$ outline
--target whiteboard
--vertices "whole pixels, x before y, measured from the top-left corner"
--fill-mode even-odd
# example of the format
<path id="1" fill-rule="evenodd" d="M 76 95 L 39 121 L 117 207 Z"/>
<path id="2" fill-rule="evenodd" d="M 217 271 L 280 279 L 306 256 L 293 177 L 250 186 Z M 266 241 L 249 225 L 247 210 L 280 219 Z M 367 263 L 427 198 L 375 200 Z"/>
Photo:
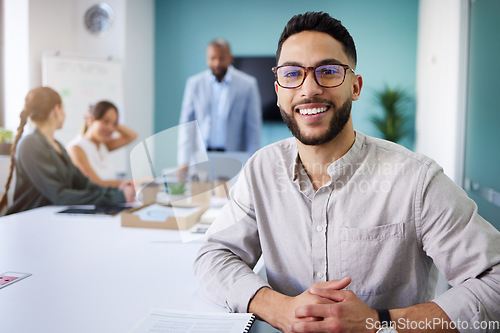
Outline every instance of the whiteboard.
<path id="1" fill-rule="evenodd" d="M 107 100 L 115 104 L 119 110 L 119 118 L 122 123 L 124 119 L 122 77 L 122 65 L 120 61 L 115 59 L 91 58 L 68 55 L 52 54 L 45 52 L 42 57 L 42 84 L 55 90 L 61 95 L 66 116 L 63 128 L 55 133 L 55 138 L 65 145 L 79 134 L 84 124 L 86 114 L 90 105 L 102 100 Z M 125 149 L 120 149 L 110 154 L 116 171 L 123 172 L 127 170 Z"/>

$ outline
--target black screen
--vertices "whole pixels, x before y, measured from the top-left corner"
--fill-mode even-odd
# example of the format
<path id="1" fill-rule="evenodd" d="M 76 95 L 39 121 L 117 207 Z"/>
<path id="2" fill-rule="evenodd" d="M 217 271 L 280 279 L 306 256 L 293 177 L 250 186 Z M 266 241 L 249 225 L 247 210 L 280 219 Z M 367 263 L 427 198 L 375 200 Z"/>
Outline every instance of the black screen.
<path id="1" fill-rule="evenodd" d="M 253 76 L 257 79 L 260 94 L 262 102 L 263 120 L 266 121 L 282 121 L 277 103 L 274 85 L 275 78 L 271 68 L 276 65 L 276 57 L 235 57 L 233 63 L 234 67 L 244 72 Z"/>

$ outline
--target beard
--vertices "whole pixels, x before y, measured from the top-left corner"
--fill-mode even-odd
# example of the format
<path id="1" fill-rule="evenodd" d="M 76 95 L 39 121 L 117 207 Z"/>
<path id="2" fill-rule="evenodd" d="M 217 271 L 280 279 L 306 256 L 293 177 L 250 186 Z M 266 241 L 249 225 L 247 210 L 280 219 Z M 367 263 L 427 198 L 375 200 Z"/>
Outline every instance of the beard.
<path id="1" fill-rule="evenodd" d="M 299 141 L 305 145 L 321 145 L 331 141 L 341 132 L 347 123 L 350 117 L 352 104 L 352 100 L 348 99 L 337 109 L 335 108 L 333 104 L 329 103 L 333 110 L 333 115 L 328 130 L 315 137 L 305 136 L 300 130 L 297 122 L 295 118 L 289 115 L 279 106 L 282 119 L 285 123 L 291 132 Z M 324 102 L 325 101 L 308 100 L 304 103 Z"/>
<path id="2" fill-rule="evenodd" d="M 218 67 L 216 68 L 211 68 L 212 73 L 216 78 L 219 82 L 221 82 L 226 74 L 228 69 L 226 66 L 226 68 L 222 67 Z"/>

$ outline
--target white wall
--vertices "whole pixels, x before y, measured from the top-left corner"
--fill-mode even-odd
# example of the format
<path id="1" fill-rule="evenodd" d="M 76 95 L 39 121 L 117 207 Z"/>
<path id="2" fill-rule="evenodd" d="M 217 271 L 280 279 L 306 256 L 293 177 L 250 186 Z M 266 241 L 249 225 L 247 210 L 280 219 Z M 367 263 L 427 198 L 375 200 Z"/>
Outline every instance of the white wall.
<path id="1" fill-rule="evenodd" d="M 92 34 L 85 30 L 83 17 L 88 8 L 99 2 L 95 0 L 76 0 L 76 16 L 75 20 L 76 26 L 75 36 L 77 41 L 77 53 L 83 55 L 88 54 L 90 50 L 92 55 L 103 57 L 112 57 L 124 60 L 127 56 L 125 51 L 126 39 L 126 24 L 134 24 L 134 22 L 128 22 L 126 14 L 128 11 L 126 0 L 104 0 L 113 10 L 115 18 L 112 28 L 102 35 L 97 36 Z M 150 1 L 145 1 L 146 8 Z"/>
<path id="2" fill-rule="evenodd" d="M 5 128 L 15 131 L 19 123 L 19 115 L 22 109 L 24 102 L 24 98 L 29 88 L 29 79 L 28 56 L 29 43 L 28 38 L 29 34 L 28 27 L 28 12 L 29 4 L 28 0 L 3 0 L 3 7 L 4 35 L 4 97 L 5 123 Z"/>
<path id="3" fill-rule="evenodd" d="M 125 45 L 125 51 L 126 57 L 124 61 L 124 103 L 127 108 L 127 120 L 139 134 L 139 138 L 134 142 L 136 143 L 152 135 L 153 134 L 154 110 L 154 6 L 154 0 L 127 0 L 126 3 L 127 8 L 125 34 L 126 38 Z"/>
<path id="4" fill-rule="evenodd" d="M 29 0 L 29 44 L 30 66 L 30 87 L 41 84 L 41 57 L 44 51 L 57 51 L 63 54 L 72 54 L 81 56 L 100 57 L 112 57 L 122 60 L 126 58 L 125 47 L 126 0 L 106 0 L 115 13 L 116 18 L 113 27 L 105 34 L 101 36 L 93 35 L 85 30 L 83 20 L 84 14 L 87 9 L 97 2 L 93 0 Z M 143 1 L 146 5 L 151 1 Z"/>
<path id="5" fill-rule="evenodd" d="M 434 159 L 443 167 L 446 174 L 458 184 L 462 184 L 466 101 L 467 46 L 469 0 L 419 0 L 419 24 L 417 54 L 417 105 L 416 128 L 416 150 Z"/>
<path id="6" fill-rule="evenodd" d="M 468 0 L 419 0 L 419 24 L 417 54 L 417 102 L 416 125 L 416 150 L 432 158 L 443 167 L 446 174 L 458 184 L 462 185 L 464 156 L 467 72 L 468 36 L 468 24 L 469 4 Z M 436 290 L 437 296 L 448 289 L 448 284 L 440 273 Z"/>
<path id="7" fill-rule="evenodd" d="M 77 41 L 75 37 L 77 27 L 75 23 L 76 17 L 76 1 L 54 0 L 29 0 L 29 18 L 29 67 L 30 71 L 29 80 L 29 89 L 42 84 L 41 75 L 41 56 L 44 51 L 58 51 L 62 53 L 75 53 L 76 49 Z"/>

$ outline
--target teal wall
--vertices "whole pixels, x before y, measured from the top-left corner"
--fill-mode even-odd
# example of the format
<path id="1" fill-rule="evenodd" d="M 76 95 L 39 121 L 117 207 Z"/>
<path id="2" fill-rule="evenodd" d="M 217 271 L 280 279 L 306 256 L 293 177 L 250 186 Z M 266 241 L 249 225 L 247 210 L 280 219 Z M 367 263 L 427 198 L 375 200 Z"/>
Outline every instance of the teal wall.
<path id="1" fill-rule="evenodd" d="M 369 120 L 373 115 L 381 111 L 374 103 L 373 91 L 383 88 L 385 84 L 402 87 L 407 90 L 413 101 L 407 110 L 414 120 L 415 106 L 416 52 L 417 42 L 418 0 L 289 0 L 285 1 L 271 0 L 240 1 L 236 0 L 156 0 L 155 13 L 155 132 L 175 126 L 178 122 L 185 82 L 189 76 L 205 69 L 205 47 L 210 40 L 217 37 L 225 38 L 230 42 L 234 56 L 273 56 L 276 51 L 277 42 L 284 26 L 293 15 L 309 11 L 325 11 L 343 22 L 355 40 L 358 53 L 358 62 L 357 73 L 362 74 L 364 83 L 361 99 L 353 104 L 353 118 L 355 128 L 369 135 L 379 135 Z M 265 124 L 262 143 L 266 144 L 290 135 L 284 125 Z M 402 143 L 408 147 L 413 148 L 414 135 L 412 130 L 412 135 Z"/>
<path id="2" fill-rule="evenodd" d="M 480 185 L 500 193 L 500 150 L 499 146 L 500 140 L 500 132 L 498 128 L 500 121 L 500 101 L 498 97 L 498 79 L 500 75 L 500 67 L 498 63 L 500 56 L 500 40 L 498 36 L 500 29 L 500 0 L 477 0 L 472 3 L 471 10 L 469 51 L 469 77 L 465 163 L 465 177 L 470 180 Z M 486 200 L 475 191 L 468 191 L 469 196 L 476 201 L 480 214 L 500 230 L 500 207 L 493 204 Z"/>

